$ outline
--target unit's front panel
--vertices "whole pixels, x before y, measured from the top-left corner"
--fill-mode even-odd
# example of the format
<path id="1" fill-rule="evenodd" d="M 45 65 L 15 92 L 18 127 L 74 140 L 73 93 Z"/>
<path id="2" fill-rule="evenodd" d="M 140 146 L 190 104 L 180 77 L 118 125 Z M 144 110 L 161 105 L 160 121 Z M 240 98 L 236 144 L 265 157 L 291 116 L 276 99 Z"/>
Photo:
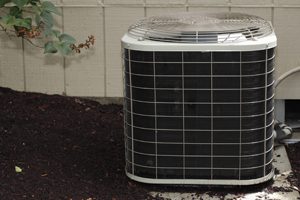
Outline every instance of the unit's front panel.
<path id="1" fill-rule="evenodd" d="M 128 173 L 138 177 L 156 179 L 179 179 L 220 180 L 219 184 L 222 184 L 222 180 L 238 180 L 243 181 L 262 178 L 271 173 L 272 169 L 273 126 L 273 92 L 274 49 L 246 52 L 147 52 L 124 49 L 125 97 L 124 113 L 125 123 L 126 169 Z"/>

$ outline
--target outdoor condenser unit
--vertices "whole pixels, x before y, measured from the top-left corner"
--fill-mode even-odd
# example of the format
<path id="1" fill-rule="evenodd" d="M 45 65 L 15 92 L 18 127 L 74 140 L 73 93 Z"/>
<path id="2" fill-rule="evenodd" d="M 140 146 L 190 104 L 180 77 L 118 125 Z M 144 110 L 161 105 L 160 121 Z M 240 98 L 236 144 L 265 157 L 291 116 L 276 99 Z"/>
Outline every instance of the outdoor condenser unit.
<path id="1" fill-rule="evenodd" d="M 271 24 L 260 17 L 237 13 L 222 13 L 202 15 L 195 13 L 180 14 L 152 17 L 142 20 L 131 26 L 122 39 L 124 70 L 124 109 L 126 172 L 130 178 L 140 182 L 166 184 L 192 184 L 247 185 L 260 183 L 271 179 L 274 174 L 272 165 L 273 147 L 274 73 L 274 49 L 276 45 L 276 38 Z"/>

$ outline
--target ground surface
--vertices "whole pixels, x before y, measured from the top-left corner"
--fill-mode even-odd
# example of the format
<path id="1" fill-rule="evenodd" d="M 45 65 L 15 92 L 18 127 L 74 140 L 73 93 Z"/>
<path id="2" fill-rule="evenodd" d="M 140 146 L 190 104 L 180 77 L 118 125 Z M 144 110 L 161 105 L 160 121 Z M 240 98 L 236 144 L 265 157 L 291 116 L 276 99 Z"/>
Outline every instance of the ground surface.
<path id="1" fill-rule="evenodd" d="M 293 172 L 295 175 L 298 181 L 297 182 L 296 180 L 294 185 L 297 185 L 299 189 L 300 187 L 300 143 L 295 143 L 297 144 L 290 144 L 287 146 L 287 150 L 290 161 L 292 166 Z"/>
<path id="2" fill-rule="evenodd" d="M 22 93 L 3 88 L 0 89 L 0 199 L 41 199 L 45 200 L 50 199 L 57 200 L 61 199 L 108 200 L 126 200 L 159 199 L 159 197 L 152 197 L 147 194 L 151 191 L 174 192 L 195 192 L 195 198 L 202 199 L 196 194 L 209 189 L 201 187 L 177 187 L 155 186 L 140 184 L 130 180 L 124 174 L 123 119 L 121 106 L 114 105 L 102 106 L 95 102 L 75 98 L 28 93 Z M 240 188 L 213 188 L 213 195 L 217 194 L 221 197 L 228 193 L 234 193 L 243 194 L 243 192 L 258 191 L 265 187 L 269 187 L 271 193 L 274 188 L 270 188 L 270 182 L 259 186 Z M 291 159 L 295 156 L 295 172 L 299 174 L 299 146 L 295 146 L 295 152 L 290 154 Z M 22 173 L 16 173 L 15 165 L 22 169 Z"/>

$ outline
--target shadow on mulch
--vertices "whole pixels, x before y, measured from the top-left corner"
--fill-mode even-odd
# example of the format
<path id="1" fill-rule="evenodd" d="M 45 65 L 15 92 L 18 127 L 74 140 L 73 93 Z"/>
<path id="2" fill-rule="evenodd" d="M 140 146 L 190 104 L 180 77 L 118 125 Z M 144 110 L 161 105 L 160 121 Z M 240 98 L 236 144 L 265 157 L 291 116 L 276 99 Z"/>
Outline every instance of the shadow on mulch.
<path id="1" fill-rule="evenodd" d="M 124 173 L 123 121 L 122 106 L 116 105 L 104 106 L 92 101 L 56 95 L 47 95 L 32 93 L 17 92 L 4 88 L 0 88 L 0 195 L 0 199 L 40 199 L 47 200 L 70 199 L 75 200 L 79 199 L 90 200 L 96 199 L 103 200 L 126 200 L 159 199 L 159 197 L 154 198 L 147 195 L 149 191 L 190 192 L 202 192 L 212 188 L 204 187 L 172 187 L 157 185 L 150 185 L 142 184 L 129 180 Z M 255 191 L 261 191 L 263 187 L 269 186 L 270 182 L 261 185 L 249 187 L 235 188 L 214 188 L 214 193 L 223 196 L 229 193 L 239 193 Z M 21 173 L 15 173 L 15 165 L 23 169 Z"/>

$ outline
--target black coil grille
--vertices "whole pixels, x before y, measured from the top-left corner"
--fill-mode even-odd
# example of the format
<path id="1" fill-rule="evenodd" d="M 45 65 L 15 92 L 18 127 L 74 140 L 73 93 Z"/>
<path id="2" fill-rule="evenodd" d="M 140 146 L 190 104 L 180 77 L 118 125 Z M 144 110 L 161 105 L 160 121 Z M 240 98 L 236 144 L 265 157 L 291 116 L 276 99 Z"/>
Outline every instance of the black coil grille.
<path id="1" fill-rule="evenodd" d="M 274 49 L 246 52 L 147 52 L 124 49 L 125 95 L 124 113 L 125 123 L 126 169 L 128 173 L 145 178 L 174 179 L 227 179 L 244 180 L 260 178 L 270 173 L 272 169 L 273 128 L 274 90 L 273 86 L 274 80 Z"/>

